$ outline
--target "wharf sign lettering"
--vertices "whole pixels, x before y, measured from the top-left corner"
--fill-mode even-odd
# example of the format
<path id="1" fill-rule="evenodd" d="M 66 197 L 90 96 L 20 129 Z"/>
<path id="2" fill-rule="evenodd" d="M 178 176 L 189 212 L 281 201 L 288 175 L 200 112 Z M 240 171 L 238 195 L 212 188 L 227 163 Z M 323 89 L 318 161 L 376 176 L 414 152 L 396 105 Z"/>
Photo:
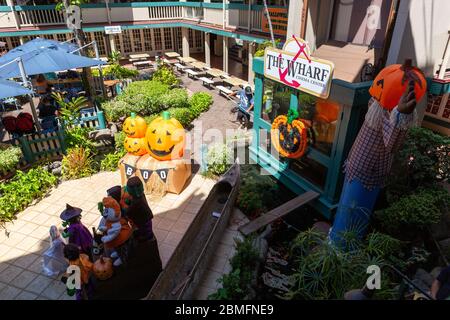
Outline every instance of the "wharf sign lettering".
<path id="1" fill-rule="evenodd" d="M 269 8 L 268 10 L 272 25 L 273 33 L 279 35 L 287 35 L 288 17 L 288 12 L 287 8 Z M 270 32 L 269 22 L 264 10 L 264 14 L 262 20 L 262 31 L 268 33 Z"/>
<path id="2" fill-rule="evenodd" d="M 264 62 L 264 73 L 265 77 L 282 83 L 286 85 L 324 99 L 328 98 L 334 69 L 334 64 L 330 61 L 311 57 L 309 48 L 306 42 L 293 36 L 293 38 L 287 41 L 282 50 L 270 47 L 265 49 Z"/>

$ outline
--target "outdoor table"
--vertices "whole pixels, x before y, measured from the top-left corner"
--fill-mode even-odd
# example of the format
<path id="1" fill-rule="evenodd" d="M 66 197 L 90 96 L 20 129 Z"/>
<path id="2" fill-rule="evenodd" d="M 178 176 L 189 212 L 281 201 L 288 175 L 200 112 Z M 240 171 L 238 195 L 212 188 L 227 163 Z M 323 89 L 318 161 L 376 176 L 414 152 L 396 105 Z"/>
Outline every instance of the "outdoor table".
<path id="1" fill-rule="evenodd" d="M 186 66 L 185 66 L 179 63 L 175 63 L 174 65 L 178 71 L 182 72 L 183 71 L 188 67 Z"/>
<path id="2" fill-rule="evenodd" d="M 214 78 L 215 77 L 220 77 L 225 74 L 224 73 L 223 71 L 215 68 L 213 68 L 205 72 L 209 75 Z"/>
<path id="3" fill-rule="evenodd" d="M 152 65 L 152 62 L 149 60 L 145 60 L 141 61 L 133 62 L 133 66 L 134 66 L 138 69 L 149 67 L 153 66 Z"/>
<path id="4" fill-rule="evenodd" d="M 113 80 L 104 80 L 104 84 L 106 88 L 106 90 L 110 90 L 111 91 L 111 95 L 114 97 L 116 94 L 117 93 L 115 89 L 117 84 L 121 82 L 120 80 L 115 79 Z"/>
<path id="5" fill-rule="evenodd" d="M 234 77 L 229 77 L 231 78 L 227 78 L 223 79 L 223 82 L 228 84 L 232 87 L 234 86 L 239 87 L 243 87 L 249 84 L 245 81 L 241 79 Z"/>
<path id="6" fill-rule="evenodd" d="M 183 63 L 186 64 L 194 62 L 198 61 L 197 60 L 191 57 L 178 57 L 178 60 Z"/>
<path id="7" fill-rule="evenodd" d="M 150 55 L 145 53 L 143 54 L 131 54 L 128 56 L 132 59 L 139 60 L 144 60 L 150 58 Z"/>
<path id="8" fill-rule="evenodd" d="M 163 62 L 167 64 L 172 65 L 179 62 L 177 61 L 179 60 L 173 59 L 169 59 L 171 60 L 167 59 L 163 59 Z"/>
<path id="9" fill-rule="evenodd" d="M 181 56 L 176 52 L 167 52 L 165 53 L 164 53 L 166 57 L 171 58 L 177 58 Z"/>
<path id="10" fill-rule="evenodd" d="M 194 67 L 194 68 L 202 70 L 206 68 L 207 66 L 204 62 L 196 61 L 189 64 Z"/>

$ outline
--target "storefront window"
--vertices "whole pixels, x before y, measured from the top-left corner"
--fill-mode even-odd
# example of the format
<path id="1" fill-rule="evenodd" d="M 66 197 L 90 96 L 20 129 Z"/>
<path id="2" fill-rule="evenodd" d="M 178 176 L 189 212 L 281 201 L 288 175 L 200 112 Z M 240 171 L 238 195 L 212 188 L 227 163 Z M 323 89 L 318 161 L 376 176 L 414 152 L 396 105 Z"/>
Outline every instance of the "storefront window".
<path id="1" fill-rule="evenodd" d="M 289 166 L 290 169 L 298 174 L 303 178 L 307 180 L 321 188 L 324 188 L 326 180 L 328 169 L 316 161 L 306 156 L 301 158 L 290 161 Z"/>
<path id="2" fill-rule="evenodd" d="M 267 79 L 265 79 L 263 92 L 264 92 L 262 104 L 262 110 L 261 115 L 262 119 L 270 123 L 272 123 L 275 118 L 280 115 L 287 115 L 290 105 L 290 100 L 292 92 L 292 89 L 280 83 Z"/>
<path id="3" fill-rule="evenodd" d="M 298 110 L 300 118 L 305 119 L 307 123 L 311 126 L 310 135 L 310 146 L 327 155 L 331 154 L 332 147 L 336 131 L 337 124 L 341 108 L 340 104 L 337 103 L 330 100 L 324 100 L 316 98 L 303 92 L 298 92 Z"/>

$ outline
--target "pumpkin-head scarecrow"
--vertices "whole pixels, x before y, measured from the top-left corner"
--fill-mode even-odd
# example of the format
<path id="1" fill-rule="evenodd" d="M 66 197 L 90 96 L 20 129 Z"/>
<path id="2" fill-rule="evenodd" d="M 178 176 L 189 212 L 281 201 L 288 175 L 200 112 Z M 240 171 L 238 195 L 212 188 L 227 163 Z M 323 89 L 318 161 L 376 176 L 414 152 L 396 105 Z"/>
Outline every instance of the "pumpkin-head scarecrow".
<path id="1" fill-rule="evenodd" d="M 147 129 L 146 137 L 147 149 L 150 155 L 156 159 L 162 161 L 180 158 L 182 158 L 185 141 L 185 133 L 182 125 L 176 119 L 171 117 L 169 112 L 164 111 L 161 116 L 153 120 L 150 124 Z"/>
<path id="2" fill-rule="evenodd" d="M 426 82 L 420 70 L 411 66 L 411 60 L 407 60 L 404 65 L 397 65 L 389 66 L 382 70 L 375 80 L 370 92 L 373 97 L 369 102 L 369 106 L 365 119 L 346 161 L 344 185 L 339 204 L 330 234 L 331 241 L 338 246 L 352 249 L 351 245 L 345 241 L 345 232 L 355 231 L 361 240 L 364 236 L 370 221 L 370 217 L 380 192 L 385 185 L 386 179 L 390 172 L 394 151 L 398 149 L 403 141 L 408 129 L 415 124 L 416 114 L 415 107 L 426 91 Z"/>
<path id="3" fill-rule="evenodd" d="M 307 146 L 307 128 L 303 122 L 298 119 L 298 113 L 295 109 L 290 109 L 287 116 L 285 115 L 280 115 L 273 121 L 271 129 L 271 139 L 275 148 L 282 157 L 291 158 L 300 158 L 305 153 Z"/>
<path id="4" fill-rule="evenodd" d="M 126 243 L 131 236 L 132 232 L 131 227 L 126 219 L 121 216 L 121 209 L 119 203 L 111 197 L 105 197 L 102 202 L 103 204 L 103 210 L 102 217 L 98 229 L 106 234 L 101 239 L 109 256 L 114 259 L 114 266 L 118 266 L 122 264 L 122 259 L 126 250 Z"/>

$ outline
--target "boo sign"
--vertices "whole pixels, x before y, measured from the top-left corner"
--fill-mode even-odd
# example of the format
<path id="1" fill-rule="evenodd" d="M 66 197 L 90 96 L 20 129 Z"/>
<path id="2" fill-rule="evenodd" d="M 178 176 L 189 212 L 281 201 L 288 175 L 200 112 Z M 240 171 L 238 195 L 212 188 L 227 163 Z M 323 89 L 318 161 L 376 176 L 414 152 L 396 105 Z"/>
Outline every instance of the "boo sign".
<path id="1" fill-rule="evenodd" d="M 329 61 L 311 57 L 309 48 L 305 41 L 294 37 L 287 41 L 282 50 L 269 47 L 265 49 L 264 62 L 264 73 L 265 77 L 282 83 L 286 85 L 324 99 L 328 98 L 334 69 L 334 64 Z"/>

